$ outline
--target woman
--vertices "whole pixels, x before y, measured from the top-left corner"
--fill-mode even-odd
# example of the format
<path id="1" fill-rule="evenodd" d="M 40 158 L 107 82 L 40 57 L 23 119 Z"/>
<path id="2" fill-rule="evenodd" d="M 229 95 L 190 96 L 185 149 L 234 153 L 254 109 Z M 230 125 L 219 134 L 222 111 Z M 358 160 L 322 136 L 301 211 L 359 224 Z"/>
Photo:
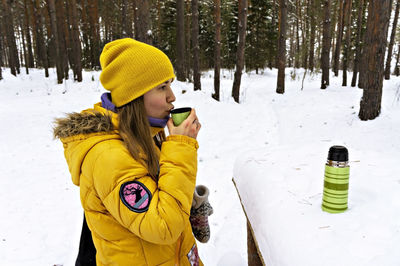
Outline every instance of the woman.
<path id="1" fill-rule="evenodd" d="M 201 127 L 194 109 L 186 120 L 176 128 L 168 114 L 174 107 L 175 97 L 171 89 L 171 83 L 175 77 L 172 65 L 167 56 L 155 47 L 127 38 L 108 43 L 104 48 L 100 57 L 102 70 L 100 80 L 105 89 L 111 92 L 102 95 L 101 102 L 82 112 L 70 114 L 65 118 L 57 119 L 54 134 L 64 143 L 65 155 L 74 184 L 80 186 L 81 201 L 96 250 L 96 265 L 202 265 L 189 220 L 196 180 L 198 144 L 196 138 Z M 164 126 L 168 126 L 169 136 L 165 137 Z"/>

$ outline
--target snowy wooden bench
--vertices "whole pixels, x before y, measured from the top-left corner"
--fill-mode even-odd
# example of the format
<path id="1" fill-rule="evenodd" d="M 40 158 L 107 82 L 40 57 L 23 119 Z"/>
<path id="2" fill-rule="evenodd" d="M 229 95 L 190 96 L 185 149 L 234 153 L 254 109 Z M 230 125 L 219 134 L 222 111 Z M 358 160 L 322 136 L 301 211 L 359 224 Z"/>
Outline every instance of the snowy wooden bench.
<path id="1" fill-rule="evenodd" d="M 382 158 L 385 154 L 370 150 L 355 151 L 348 144 L 350 160 L 349 209 L 341 214 L 329 214 L 321 210 L 325 160 L 331 143 L 318 143 L 295 148 L 284 147 L 247 152 L 235 161 L 233 181 L 237 190 L 248 221 L 248 239 L 249 265 L 287 266 L 354 265 L 400 265 L 400 253 L 397 249 L 400 245 L 400 177 L 393 166 L 399 164 L 399 158 Z M 380 166 L 375 162 L 379 158 Z M 254 236 L 254 244 L 251 243 Z"/>

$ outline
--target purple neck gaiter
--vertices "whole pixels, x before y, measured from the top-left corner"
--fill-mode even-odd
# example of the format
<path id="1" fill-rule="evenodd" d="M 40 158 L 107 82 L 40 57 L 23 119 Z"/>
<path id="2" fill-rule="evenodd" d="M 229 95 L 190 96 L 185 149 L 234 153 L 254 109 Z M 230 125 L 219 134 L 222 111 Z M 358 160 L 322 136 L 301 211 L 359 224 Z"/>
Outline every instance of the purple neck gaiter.
<path id="1" fill-rule="evenodd" d="M 102 107 L 115 113 L 117 113 L 116 108 L 116 106 L 112 103 L 111 98 L 111 94 L 109 93 L 103 93 L 101 96 L 101 103 Z"/>
<path id="2" fill-rule="evenodd" d="M 168 116 L 163 119 L 156 118 L 152 117 L 148 117 L 149 122 L 152 127 L 164 128 L 166 125 L 169 119 L 169 116 Z"/>
<path id="3" fill-rule="evenodd" d="M 112 103 L 111 94 L 112 93 L 103 93 L 101 96 L 101 103 L 102 107 L 115 113 L 117 113 L 116 106 Z M 166 118 L 161 119 L 152 117 L 148 117 L 149 122 L 152 127 L 164 128 L 166 126 L 168 119 L 169 121 L 169 116 L 164 117 Z"/>

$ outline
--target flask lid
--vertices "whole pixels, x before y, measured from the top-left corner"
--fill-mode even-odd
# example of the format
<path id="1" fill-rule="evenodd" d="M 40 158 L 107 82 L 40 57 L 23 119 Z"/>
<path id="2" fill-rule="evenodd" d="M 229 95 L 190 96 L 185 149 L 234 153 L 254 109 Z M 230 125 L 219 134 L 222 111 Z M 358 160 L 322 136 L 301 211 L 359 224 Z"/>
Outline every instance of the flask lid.
<path id="1" fill-rule="evenodd" d="M 347 148 L 343 146 L 336 145 L 331 147 L 330 147 L 328 155 L 328 160 L 332 161 L 336 161 L 343 162 L 348 161 L 348 152 Z"/>

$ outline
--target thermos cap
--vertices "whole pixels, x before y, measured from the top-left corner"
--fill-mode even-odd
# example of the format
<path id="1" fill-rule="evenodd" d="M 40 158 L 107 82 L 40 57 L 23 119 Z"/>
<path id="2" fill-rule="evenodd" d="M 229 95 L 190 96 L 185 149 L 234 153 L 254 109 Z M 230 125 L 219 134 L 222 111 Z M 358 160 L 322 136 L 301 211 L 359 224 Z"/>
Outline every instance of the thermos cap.
<path id="1" fill-rule="evenodd" d="M 348 161 L 348 152 L 347 148 L 343 146 L 336 145 L 331 147 L 330 147 L 328 155 L 328 160 L 333 161 L 344 162 Z"/>

